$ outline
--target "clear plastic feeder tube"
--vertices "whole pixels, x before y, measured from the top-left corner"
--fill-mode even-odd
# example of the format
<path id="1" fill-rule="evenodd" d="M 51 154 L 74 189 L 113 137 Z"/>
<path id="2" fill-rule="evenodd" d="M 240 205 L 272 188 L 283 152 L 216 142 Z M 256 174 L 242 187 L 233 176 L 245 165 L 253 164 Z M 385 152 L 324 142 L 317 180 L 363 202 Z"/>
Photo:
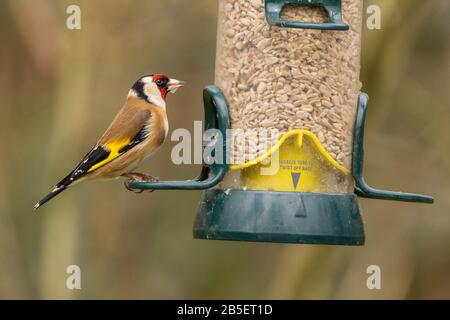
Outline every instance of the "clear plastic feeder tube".
<path id="1" fill-rule="evenodd" d="M 359 76 L 363 0 L 342 0 L 342 20 L 350 27 L 348 31 L 335 31 L 285 28 L 269 25 L 266 19 L 263 0 L 219 0 L 219 14 L 215 82 L 227 98 L 233 132 L 230 149 L 231 170 L 222 184 L 222 188 L 244 188 L 260 190 L 342 193 L 353 192 L 353 180 L 350 173 L 357 100 L 361 87 Z M 319 22 L 325 19 L 325 13 L 318 8 L 303 6 L 294 6 L 283 9 L 283 19 L 297 21 Z M 261 174 L 261 169 L 266 169 L 275 162 L 280 170 L 273 174 Z"/>

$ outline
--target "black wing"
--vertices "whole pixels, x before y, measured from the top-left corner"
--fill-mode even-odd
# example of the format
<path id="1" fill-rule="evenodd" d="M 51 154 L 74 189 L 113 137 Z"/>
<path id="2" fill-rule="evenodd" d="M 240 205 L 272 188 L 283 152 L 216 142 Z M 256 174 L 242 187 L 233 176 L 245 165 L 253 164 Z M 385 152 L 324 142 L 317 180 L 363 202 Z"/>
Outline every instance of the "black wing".
<path id="1" fill-rule="evenodd" d="M 35 210 L 44 204 L 63 191 L 71 184 L 78 179 L 88 172 L 91 167 L 97 163 L 104 160 L 108 157 L 110 153 L 101 146 L 97 146 L 90 150 L 79 164 L 73 171 L 58 183 L 53 190 L 38 202 L 34 207 Z"/>
<path id="2" fill-rule="evenodd" d="M 89 151 L 75 169 L 59 182 L 52 191 L 37 203 L 34 208 L 36 209 L 63 191 L 74 182 L 87 174 L 92 167 L 108 158 L 111 152 L 102 146 L 98 145 Z M 129 143 L 121 147 L 118 151 L 118 155 L 111 159 L 111 161 L 133 148 L 142 142 L 148 137 L 149 133 L 148 127 L 146 123 L 139 130 Z M 109 164 L 109 161 L 105 162 Z"/>

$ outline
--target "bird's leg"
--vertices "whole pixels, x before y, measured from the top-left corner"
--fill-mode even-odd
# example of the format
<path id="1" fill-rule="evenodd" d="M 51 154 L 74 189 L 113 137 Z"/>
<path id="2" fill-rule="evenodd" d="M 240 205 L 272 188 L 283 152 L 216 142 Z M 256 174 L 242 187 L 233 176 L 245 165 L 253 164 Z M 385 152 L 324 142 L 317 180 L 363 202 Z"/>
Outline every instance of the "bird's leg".
<path id="1" fill-rule="evenodd" d="M 141 190 L 137 191 L 134 189 L 130 188 L 130 183 L 135 182 L 158 182 L 160 178 L 149 175 L 145 173 L 131 172 L 130 173 L 126 173 L 121 176 L 128 178 L 124 183 L 125 188 L 130 191 L 137 193 L 141 193 L 145 190 Z M 155 190 L 151 189 L 150 188 L 149 192 L 153 192 Z"/>
<path id="2" fill-rule="evenodd" d="M 159 177 L 155 177 L 149 174 L 136 172 L 131 172 L 123 175 L 138 182 L 157 182 L 159 181 Z"/>

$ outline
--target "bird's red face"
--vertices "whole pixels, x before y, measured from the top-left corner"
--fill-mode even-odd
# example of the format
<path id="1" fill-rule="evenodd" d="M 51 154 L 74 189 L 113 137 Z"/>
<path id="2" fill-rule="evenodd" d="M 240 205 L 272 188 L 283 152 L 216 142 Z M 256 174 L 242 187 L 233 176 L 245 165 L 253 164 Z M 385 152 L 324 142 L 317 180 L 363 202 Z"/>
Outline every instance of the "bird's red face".
<path id="1" fill-rule="evenodd" d="M 167 84 L 168 86 L 169 79 L 166 75 L 162 74 L 155 74 L 152 76 L 152 80 L 154 84 L 155 83 L 164 101 L 166 100 L 168 89 Z"/>
<path id="2" fill-rule="evenodd" d="M 160 93 L 163 100 L 165 101 L 167 96 L 167 93 L 172 92 L 170 93 L 175 93 L 180 87 L 184 86 L 184 82 L 175 79 L 171 79 L 167 76 L 164 74 L 155 74 L 151 77 L 153 82 L 157 87 Z"/>

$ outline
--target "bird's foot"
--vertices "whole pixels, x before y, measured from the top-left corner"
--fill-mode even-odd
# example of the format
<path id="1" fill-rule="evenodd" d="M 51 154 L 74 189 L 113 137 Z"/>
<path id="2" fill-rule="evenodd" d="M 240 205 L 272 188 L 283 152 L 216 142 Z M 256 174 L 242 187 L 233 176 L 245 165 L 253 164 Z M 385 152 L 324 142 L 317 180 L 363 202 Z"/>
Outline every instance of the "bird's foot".
<path id="1" fill-rule="evenodd" d="M 121 175 L 127 178 L 128 178 L 124 183 L 125 188 L 130 191 L 137 193 L 141 193 L 145 190 L 142 189 L 138 190 L 130 187 L 130 184 L 134 182 L 158 182 L 160 178 L 144 173 L 132 172 Z M 149 189 L 148 192 L 152 192 L 155 190 L 153 189 Z"/>
<path id="2" fill-rule="evenodd" d="M 136 172 L 132 172 L 122 175 L 137 182 L 158 182 L 160 178 L 156 177 L 155 177 L 149 174 Z"/>

